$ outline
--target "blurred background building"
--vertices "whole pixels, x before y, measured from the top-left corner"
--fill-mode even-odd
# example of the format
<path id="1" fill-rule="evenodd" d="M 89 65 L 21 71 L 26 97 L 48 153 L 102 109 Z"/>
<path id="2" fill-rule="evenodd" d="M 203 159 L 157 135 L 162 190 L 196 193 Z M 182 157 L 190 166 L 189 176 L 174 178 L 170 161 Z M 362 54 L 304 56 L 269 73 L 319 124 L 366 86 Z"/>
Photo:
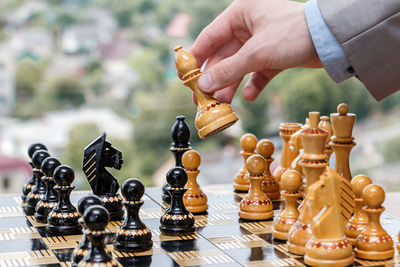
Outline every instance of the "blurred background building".
<path id="1" fill-rule="evenodd" d="M 348 103 L 352 112 L 358 116 L 354 132 L 357 144 L 350 157 L 353 174 L 365 173 L 390 191 L 400 190 L 400 92 L 380 102 L 376 102 L 355 77 L 339 85 L 334 84 L 323 70 L 291 69 L 277 76 L 255 102 L 249 103 L 243 100 L 239 89 L 233 105 L 240 117 L 240 123 L 221 134 L 206 140 L 199 140 L 193 124 L 196 109 L 191 102 L 191 92 L 177 79 L 172 48 L 180 43 L 189 48 L 200 31 L 214 19 L 231 2 L 227 0 L 204 0 L 198 1 L 170 0 L 1 0 L 0 8 L 0 192 L 18 192 L 30 173 L 26 151 L 29 143 L 44 142 L 52 154 L 76 170 L 75 184 L 80 188 L 89 188 L 81 169 L 83 148 L 102 132 L 107 132 L 111 142 L 123 152 L 124 162 L 122 170 L 113 172 L 121 182 L 130 176 L 140 178 L 148 185 L 162 184 L 166 172 L 174 163 L 169 151 L 171 127 L 177 115 L 185 115 L 192 130 L 192 147 L 202 153 L 200 182 L 205 183 L 230 183 L 243 162 L 239 154 L 239 137 L 246 132 L 254 133 L 258 138 L 271 138 L 276 146 L 274 167 L 278 164 L 281 141 L 278 135 L 279 123 L 286 121 L 304 122 L 307 111 L 320 111 L 323 116 L 336 111 L 336 106 L 342 102 Z"/>

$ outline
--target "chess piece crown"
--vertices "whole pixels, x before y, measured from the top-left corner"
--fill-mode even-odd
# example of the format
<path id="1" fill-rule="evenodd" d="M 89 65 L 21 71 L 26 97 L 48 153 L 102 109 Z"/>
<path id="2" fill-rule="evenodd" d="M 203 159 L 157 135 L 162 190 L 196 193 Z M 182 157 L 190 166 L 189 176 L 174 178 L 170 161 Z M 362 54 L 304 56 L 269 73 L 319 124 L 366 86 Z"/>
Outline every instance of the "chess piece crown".
<path id="1" fill-rule="evenodd" d="M 237 115 L 233 112 L 232 107 L 228 104 L 217 101 L 212 95 L 202 92 L 199 88 L 197 82 L 199 78 L 202 74 L 198 65 L 197 61 L 193 55 L 182 49 L 181 44 L 173 49 L 176 53 L 175 61 L 178 72 L 183 75 L 182 79 L 184 80 L 183 84 L 191 88 L 196 96 L 198 102 L 197 111 L 195 122 L 199 137 L 203 139 L 214 135 L 233 125 L 238 119 Z"/>

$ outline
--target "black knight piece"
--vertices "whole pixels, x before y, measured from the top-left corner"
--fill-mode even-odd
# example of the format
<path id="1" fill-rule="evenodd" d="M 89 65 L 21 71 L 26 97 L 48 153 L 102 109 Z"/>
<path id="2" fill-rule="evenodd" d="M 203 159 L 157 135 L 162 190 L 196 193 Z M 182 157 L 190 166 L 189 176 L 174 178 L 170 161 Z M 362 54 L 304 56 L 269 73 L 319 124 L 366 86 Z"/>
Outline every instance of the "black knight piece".
<path id="1" fill-rule="evenodd" d="M 45 183 L 46 187 L 46 192 L 42 199 L 37 203 L 35 212 L 34 217 L 36 221 L 43 223 L 47 223 L 47 217 L 50 211 L 57 205 L 58 201 L 58 195 L 54 189 L 55 183 L 53 177 L 53 173 L 56 168 L 61 165 L 60 161 L 56 158 L 52 157 L 49 157 L 42 161 L 41 168 L 44 175 L 41 179 Z"/>
<path id="2" fill-rule="evenodd" d="M 106 252 L 105 247 L 105 237 L 106 235 L 105 228 L 109 222 L 110 218 L 108 211 L 103 206 L 95 205 L 88 208 L 85 212 L 83 217 L 85 225 L 88 229 L 86 233 L 92 245 L 92 247 L 89 252 L 77 266 L 84 267 L 103 266 L 112 267 L 117 266 L 121 266 L 111 255 Z"/>
<path id="3" fill-rule="evenodd" d="M 144 203 L 141 199 L 145 190 L 143 183 L 139 179 L 132 178 L 125 181 L 122 186 L 121 192 L 125 200 L 124 204 L 127 214 L 123 223 L 117 231 L 115 236 L 114 247 L 118 250 L 128 252 L 139 252 L 148 250 L 152 248 L 153 243 L 151 239 L 152 235 L 151 231 L 146 226 L 139 218 L 139 209 Z"/>
<path id="4" fill-rule="evenodd" d="M 84 256 L 88 254 L 88 253 L 91 248 L 91 243 L 86 232 L 87 232 L 87 228 L 84 222 L 82 216 L 79 221 L 83 227 L 84 231 L 84 236 L 83 236 L 81 241 L 78 246 L 74 250 L 71 257 L 71 266 L 74 267 L 78 266 L 79 262 L 83 259 Z M 85 210 L 92 206 L 97 205 L 103 205 L 102 201 L 98 196 L 94 195 L 90 195 L 84 197 L 79 200 L 78 205 L 78 212 L 83 216 Z"/>
<path id="5" fill-rule="evenodd" d="M 25 205 L 25 201 L 27 196 L 31 190 L 35 187 L 36 183 L 36 177 L 34 173 L 32 175 L 27 181 L 24 185 L 22 191 L 22 197 L 21 195 L 22 201 L 22 205 Z M 31 160 L 32 160 L 33 154 L 38 150 L 47 150 L 46 146 L 40 143 L 33 143 L 35 144 L 31 144 L 28 148 L 28 155 Z M 33 170 L 34 168 L 32 162 L 29 162 L 29 163 Z"/>
<path id="6" fill-rule="evenodd" d="M 176 116 L 176 121 L 171 130 L 171 137 L 173 141 L 171 145 L 170 150 L 173 154 L 175 159 L 175 167 L 183 167 L 181 161 L 183 154 L 187 151 L 191 149 L 190 142 L 189 143 L 190 137 L 190 129 L 185 120 L 185 116 Z M 164 202 L 170 203 L 171 197 L 168 193 L 167 188 L 168 190 L 168 184 L 169 183 L 165 182 L 162 188 L 162 198 Z"/>
<path id="7" fill-rule="evenodd" d="M 84 151 L 83 166 L 82 168 L 92 189 L 93 193 L 100 197 L 103 201 L 105 207 L 108 211 L 112 221 L 121 220 L 123 217 L 124 211 L 123 213 L 122 198 L 118 193 L 119 187 L 118 183 L 115 177 L 107 171 L 105 167 L 112 167 L 119 170 L 123 162 L 122 157 L 122 153 L 106 140 L 106 133 L 104 133 L 86 147 Z"/>
<path id="8" fill-rule="evenodd" d="M 74 179 L 74 172 L 72 168 L 66 165 L 61 165 L 56 168 L 54 172 L 53 177 L 56 183 L 54 187 L 58 194 L 59 199 L 57 205 L 48 215 L 46 229 L 50 235 L 63 235 L 80 234 L 83 227 L 79 224 L 78 219 L 80 218 L 80 214 L 72 204 L 70 200 L 70 195 L 72 191 L 75 187 L 71 185 Z"/>
<path id="9" fill-rule="evenodd" d="M 38 203 L 41 198 L 45 195 L 46 191 L 46 187 L 44 183 L 41 178 L 42 178 L 43 174 L 41 170 L 41 165 L 44 160 L 45 159 L 51 155 L 45 150 L 38 150 L 33 154 L 32 161 L 33 167 L 33 172 L 36 178 L 35 177 L 35 182 L 36 182 L 35 186 L 29 193 L 26 198 L 25 202 L 24 209 L 27 215 L 34 215 L 37 203 Z"/>
<path id="10" fill-rule="evenodd" d="M 160 222 L 161 223 L 160 230 L 163 234 L 168 235 L 186 235 L 191 234 L 195 231 L 194 222 L 194 217 L 187 209 L 184 205 L 183 201 L 183 197 L 186 191 L 188 191 L 184 187 L 187 182 L 188 178 L 185 170 L 181 167 L 173 167 L 167 174 L 166 178 L 169 185 L 168 191 L 171 195 L 171 202 L 170 206 L 166 209 L 164 215 L 161 217 Z"/>

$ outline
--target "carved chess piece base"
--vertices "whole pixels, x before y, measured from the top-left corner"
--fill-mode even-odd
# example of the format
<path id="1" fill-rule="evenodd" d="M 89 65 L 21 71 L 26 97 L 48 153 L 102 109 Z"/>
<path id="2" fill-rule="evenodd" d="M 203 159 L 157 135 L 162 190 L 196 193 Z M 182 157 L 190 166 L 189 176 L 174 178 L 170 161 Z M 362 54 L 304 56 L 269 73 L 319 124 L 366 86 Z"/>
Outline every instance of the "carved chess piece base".
<path id="1" fill-rule="evenodd" d="M 292 219 L 288 219 L 282 218 L 278 217 L 280 218 L 275 219 L 273 224 L 274 226 L 273 231 L 272 233 L 274 238 L 281 240 L 287 240 L 289 230 L 296 221 L 297 220 Z"/>
<path id="2" fill-rule="evenodd" d="M 172 223 L 171 221 L 168 226 L 163 225 L 161 226 L 160 227 L 160 231 L 165 235 L 174 236 L 178 236 L 191 234 L 195 232 L 195 228 L 194 225 L 184 226 L 174 225 L 173 221 Z M 192 218 L 191 216 L 192 220 L 194 220 L 193 216 Z M 165 221 L 164 224 L 166 224 Z"/>
<path id="3" fill-rule="evenodd" d="M 203 214 L 207 213 L 208 208 L 207 201 L 207 197 L 202 192 L 199 194 L 195 195 L 186 193 L 183 200 L 186 208 L 193 214 Z"/>
<path id="4" fill-rule="evenodd" d="M 151 234 L 150 230 L 146 228 L 140 231 L 134 230 L 122 230 L 117 232 L 120 241 L 114 241 L 114 246 L 117 250 L 127 252 L 139 252 L 146 251 L 152 248 L 153 244 L 151 238 Z"/>
<path id="5" fill-rule="evenodd" d="M 231 112 L 224 116 L 207 124 L 198 130 L 198 134 L 201 139 L 207 138 L 212 136 L 220 132 L 233 125 L 238 119 L 237 115 L 234 113 L 229 105 L 224 103 L 219 103 L 219 105 L 217 106 L 219 110 L 226 110 L 225 112 L 229 110 Z M 196 116 L 196 121 L 201 120 L 200 116 Z M 224 111 L 220 111 L 221 114 Z"/>
<path id="6" fill-rule="evenodd" d="M 352 252 L 353 250 L 351 242 L 344 238 L 336 240 L 320 240 L 312 238 L 307 242 L 306 249 L 306 254 L 304 260 L 307 265 L 314 266 L 347 266 L 353 263 L 354 258 Z"/>
<path id="7" fill-rule="evenodd" d="M 241 170 L 236 176 L 233 183 L 234 191 L 240 193 L 247 193 L 250 187 L 250 183 L 247 177 L 247 172 L 248 171 L 244 172 Z"/>
<path id="8" fill-rule="evenodd" d="M 98 196 L 103 200 L 104 206 L 107 210 L 109 213 L 110 217 L 110 221 L 117 221 L 122 220 L 124 216 L 124 212 L 122 202 L 122 197 L 118 194 L 111 196 L 104 195 L 102 196 Z"/>

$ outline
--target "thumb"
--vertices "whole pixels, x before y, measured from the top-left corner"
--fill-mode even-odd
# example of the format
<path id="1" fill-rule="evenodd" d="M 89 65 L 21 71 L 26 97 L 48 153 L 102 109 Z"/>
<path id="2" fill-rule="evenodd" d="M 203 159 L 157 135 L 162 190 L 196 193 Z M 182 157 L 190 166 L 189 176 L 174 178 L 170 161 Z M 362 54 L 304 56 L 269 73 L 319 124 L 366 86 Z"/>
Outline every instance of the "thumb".
<path id="1" fill-rule="evenodd" d="M 211 93 L 229 86 L 240 80 L 243 76 L 252 71 L 251 68 L 253 68 L 252 64 L 249 64 L 248 58 L 249 58 L 247 51 L 244 45 L 238 52 L 231 56 L 226 58 L 215 64 L 206 71 L 203 74 L 198 80 L 198 84 L 201 90 L 207 93 Z"/>

